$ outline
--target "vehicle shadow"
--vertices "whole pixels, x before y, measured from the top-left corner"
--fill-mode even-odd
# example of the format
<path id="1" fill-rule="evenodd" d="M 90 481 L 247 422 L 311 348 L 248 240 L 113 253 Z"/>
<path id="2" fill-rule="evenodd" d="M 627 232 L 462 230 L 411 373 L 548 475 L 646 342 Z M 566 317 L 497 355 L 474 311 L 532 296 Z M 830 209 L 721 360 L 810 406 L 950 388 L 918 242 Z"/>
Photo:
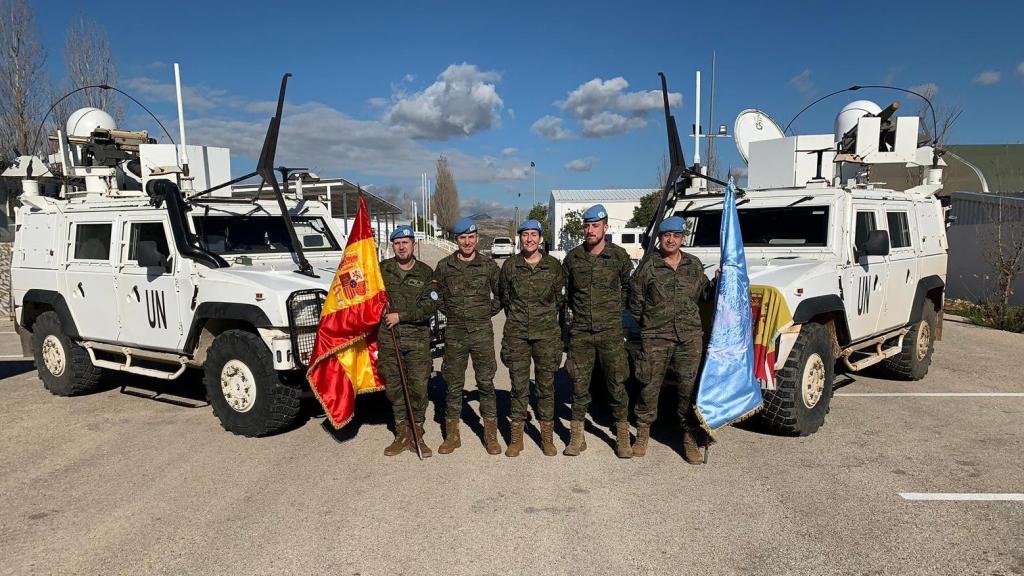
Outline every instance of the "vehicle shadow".
<path id="1" fill-rule="evenodd" d="M 26 359 L 28 360 L 10 360 L 0 362 L 0 379 L 4 379 L 26 373 L 35 371 L 35 365 L 33 360 Z"/>

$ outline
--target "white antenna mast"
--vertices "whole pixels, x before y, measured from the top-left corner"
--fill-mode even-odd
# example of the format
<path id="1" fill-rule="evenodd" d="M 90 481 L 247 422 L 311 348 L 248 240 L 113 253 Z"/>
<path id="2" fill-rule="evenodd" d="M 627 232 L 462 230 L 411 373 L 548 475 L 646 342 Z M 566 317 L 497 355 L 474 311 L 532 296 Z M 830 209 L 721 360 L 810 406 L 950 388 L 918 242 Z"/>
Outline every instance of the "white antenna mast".
<path id="1" fill-rule="evenodd" d="M 694 165 L 699 166 L 701 162 L 700 153 L 700 140 L 699 142 L 701 128 L 700 121 L 700 112 L 701 108 L 700 104 L 701 92 L 701 74 L 699 70 L 696 73 L 695 109 L 694 142 L 695 142 L 694 155 Z"/>
<path id="2" fill-rule="evenodd" d="M 189 163 L 187 153 L 185 131 L 185 126 L 183 112 L 183 103 L 180 78 L 180 73 L 179 64 L 175 62 L 174 68 L 176 92 L 179 130 L 179 160 L 181 164 L 183 174 L 186 178 L 190 175 L 188 167 Z"/>

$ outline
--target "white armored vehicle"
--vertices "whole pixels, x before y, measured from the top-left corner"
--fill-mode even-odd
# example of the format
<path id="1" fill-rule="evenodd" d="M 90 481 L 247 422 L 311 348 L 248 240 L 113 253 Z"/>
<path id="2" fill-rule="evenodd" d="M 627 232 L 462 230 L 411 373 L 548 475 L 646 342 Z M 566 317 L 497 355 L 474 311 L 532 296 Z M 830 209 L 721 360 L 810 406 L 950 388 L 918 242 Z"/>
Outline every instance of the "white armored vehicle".
<path id="1" fill-rule="evenodd" d="M 737 205 L 751 287 L 756 332 L 760 321 L 766 362 L 761 379 L 765 404 L 759 420 L 772 432 L 807 436 L 823 425 L 832 395 L 836 368 L 854 372 L 877 364 L 889 377 L 917 380 L 927 375 L 935 341 L 940 335 L 947 257 L 944 209 L 936 193 L 941 190 L 941 161 L 933 146 L 918 146 L 918 117 L 895 116 L 896 103 L 884 110 L 871 102 L 859 101 L 845 107 L 836 120 L 834 134 L 786 136 L 762 111 L 746 110 L 737 118 L 735 133 L 740 154 L 748 164 L 748 185 L 738 193 Z M 707 189 L 708 178 L 699 165 L 685 169 L 673 118 L 667 113 L 672 171 L 656 215 L 647 232 L 647 250 L 654 249 L 656 238 L 651 232 L 665 216 L 683 216 L 690 232 L 684 250 L 700 258 L 710 279 L 718 269 L 723 195 Z M 902 166 L 917 179 L 907 190 L 894 190 L 872 179 L 871 168 L 886 164 Z M 773 298 L 770 318 L 761 318 L 763 298 Z"/>
<path id="2" fill-rule="evenodd" d="M 226 430 L 246 436 L 261 436 L 284 430 L 297 419 L 306 385 L 303 371 L 309 359 L 322 302 L 342 254 L 342 238 L 324 204 L 288 194 L 288 169 L 283 169 L 284 191 L 275 180 L 273 162 L 288 74 L 282 81 L 276 116 L 271 121 L 256 173 L 231 181 L 227 149 L 184 145 L 184 128 L 181 145 L 155 143 L 146 133 L 118 130 L 109 116 L 95 108 L 77 112 L 69 121 L 69 132 L 57 134 L 58 151 L 48 162 L 24 156 L 4 175 L 23 181 L 12 267 L 12 288 L 17 324 L 25 353 L 34 356 L 40 377 L 49 391 L 60 396 L 87 393 L 96 388 L 101 368 L 173 380 L 190 367 L 203 367 L 208 400 Z M 229 186 L 253 175 L 261 176 L 274 197 L 231 197 Z"/>

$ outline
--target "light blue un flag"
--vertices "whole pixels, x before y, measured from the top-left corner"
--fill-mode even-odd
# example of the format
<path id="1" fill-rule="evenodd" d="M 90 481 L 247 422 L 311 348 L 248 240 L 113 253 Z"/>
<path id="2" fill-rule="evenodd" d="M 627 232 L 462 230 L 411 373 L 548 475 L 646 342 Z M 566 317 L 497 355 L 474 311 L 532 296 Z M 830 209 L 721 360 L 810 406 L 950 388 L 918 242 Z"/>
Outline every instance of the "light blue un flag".
<path id="1" fill-rule="evenodd" d="M 696 409 L 702 425 L 710 432 L 746 418 L 756 412 L 762 405 L 760 386 L 753 375 L 754 355 L 749 283 L 742 237 L 737 213 L 734 183 L 731 177 L 725 193 L 720 233 L 721 255 L 721 274 L 718 281 L 716 303 L 711 335 L 697 396 Z"/>

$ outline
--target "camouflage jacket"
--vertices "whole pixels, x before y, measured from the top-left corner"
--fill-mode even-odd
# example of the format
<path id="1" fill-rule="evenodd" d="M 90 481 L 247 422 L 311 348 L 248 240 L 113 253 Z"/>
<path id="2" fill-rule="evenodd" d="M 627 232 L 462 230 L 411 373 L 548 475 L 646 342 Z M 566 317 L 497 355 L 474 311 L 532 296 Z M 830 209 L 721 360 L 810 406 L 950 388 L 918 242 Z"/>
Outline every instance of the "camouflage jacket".
<path id="1" fill-rule="evenodd" d="M 622 329 L 622 314 L 624 310 L 628 293 L 628 286 L 632 265 L 629 255 L 622 247 L 608 242 L 600 254 L 595 256 L 586 251 L 582 244 L 569 252 L 563 261 L 563 267 L 566 279 L 568 303 L 573 316 L 571 328 L 575 330 L 597 331 L 609 329 Z"/>
<path id="2" fill-rule="evenodd" d="M 412 342 L 425 342 L 429 347 L 429 322 L 435 311 L 435 302 L 431 295 L 432 289 L 432 271 L 428 264 L 418 261 L 402 278 L 402 272 L 396 259 L 391 258 L 381 262 L 380 267 L 390 304 L 391 311 L 399 313 L 398 335 L 404 346 Z M 380 338 L 390 337 L 390 330 L 384 327 L 382 323 L 379 333 Z"/>
<path id="3" fill-rule="evenodd" d="M 559 311 L 564 301 L 564 273 L 558 260 L 545 253 L 536 266 L 530 266 L 521 254 L 516 254 L 505 261 L 500 272 L 498 287 L 498 296 L 506 315 L 504 336 L 528 339 L 559 338 L 560 334 L 558 318 Z"/>
<path id="4" fill-rule="evenodd" d="M 674 269 L 666 263 L 659 253 L 655 252 L 642 262 L 630 283 L 629 310 L 640 325 L 642 336 L 674 339 L 703 332 L 698 301 L 707 297 L 709 282 L 704 273 L 703 265 L 697 257 L 683 252 L 679 265 Z"/>
<path id="5" fill-rule="evenodd" d="M 439 262 L 433 274 L 435 289 L 439 296 L 439 307 L 446 317 L 448 327 L 463 327 L 471 330 L 478 329 L 491 329 L 490 318 L 501 310 L 501 305 L 497 297 L 499 269 L 493 259 L 478 252 L 472 261 L 464 262 L 458 259 L 458 253 L 451 254 Z"/>

